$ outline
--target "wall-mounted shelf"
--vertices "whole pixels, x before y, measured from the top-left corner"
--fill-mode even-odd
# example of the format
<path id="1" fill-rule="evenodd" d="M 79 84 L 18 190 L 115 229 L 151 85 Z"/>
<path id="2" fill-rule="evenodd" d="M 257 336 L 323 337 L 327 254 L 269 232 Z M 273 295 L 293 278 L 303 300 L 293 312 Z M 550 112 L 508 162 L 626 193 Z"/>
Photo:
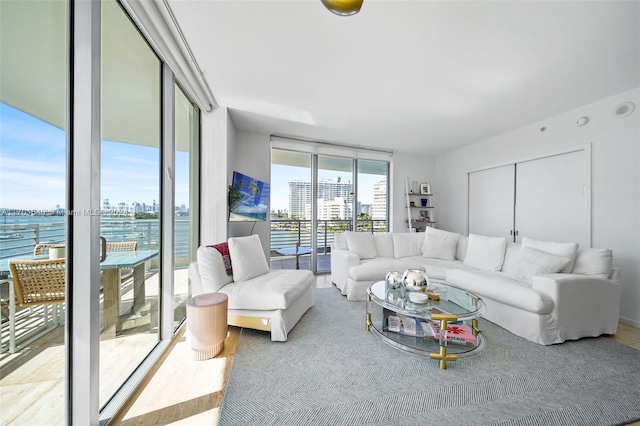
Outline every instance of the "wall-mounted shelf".
<path id="1" fill-rule="evenodd" d="M 434 195 L 432 192 L 426 193 L 418 193 L 411 191 L 410 192 L 408 179 L 405 177 L 405 189 L 406 201 L 407 217 L 405 221 L 408 226 L 408 232 L 417 232 L 424 231 L 425 226 L 432 226 L 436 223 L 434 220 L 434 210 L 435 206 L 433 206 L 430 197 Z M 422 199 L 426 199 L 426 205 L 422 206 Z"/>

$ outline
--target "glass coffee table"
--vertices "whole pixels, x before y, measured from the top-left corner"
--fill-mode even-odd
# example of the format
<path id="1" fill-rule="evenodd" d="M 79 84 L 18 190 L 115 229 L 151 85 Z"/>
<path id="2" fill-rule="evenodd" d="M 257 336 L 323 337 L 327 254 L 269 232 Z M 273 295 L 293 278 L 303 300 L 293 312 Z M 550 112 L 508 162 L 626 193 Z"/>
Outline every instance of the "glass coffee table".
<path id="1" fill-rule="evenodd" d="M 485 339 L 478 327 L 478 319 L 486 309 L 485 304 L 477 295 L 451 286 L 441 281 L 430 280 L 429 293 L 409 292 L 400 287 L 396 289 L 387 288 L 385 281 L 374 282 L 367 290 L 366 315 L 366 330 L 372 332 L 386 343 L 396 348 L 421 355 L 427 355 L 432 359 L 439 360 L 440 369 L 447 369 L 447 362 L 479 354 L 484 349 Z M 416 301 L 419 297 L 427 300 L 423 303 L 415 303 L 410 298 L 410 293 L 422 293 L 411 297 Z"/>

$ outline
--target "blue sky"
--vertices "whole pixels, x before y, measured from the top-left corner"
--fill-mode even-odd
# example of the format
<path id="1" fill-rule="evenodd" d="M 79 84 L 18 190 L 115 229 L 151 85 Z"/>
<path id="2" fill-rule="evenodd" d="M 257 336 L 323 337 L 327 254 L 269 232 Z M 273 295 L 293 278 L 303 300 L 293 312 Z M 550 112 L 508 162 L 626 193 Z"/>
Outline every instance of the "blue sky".
<path id="1" fill-rule="evenodd" d="M 66 137 L 64 131 L 0 102 L 0 208 L 37 209 L 52 209 L 59 205 L 64 208 L 65 202 Z M 129 204 L 133 202 L 152 204 L 154 199 L 159 203 L 159 167 L 158 148 L 102 140 L 101 155 L 101 200 L 108 198 L 111 204 L 122 202 Z M 188 206 L 188 167 L 189 155 L 185 152 L 176 152 L 176 205 L 184 204 Z"/>
<path id="2" fill-rule="evenodd" d="M 33 209 L 54 209 L 58 205 L 64 208 L 65 196 L 66 135 L 64 131 L 0 102 L 0 208 Z M 159 203 L 159 167 L 158 148 L 102 140 L 101 159 L 101 201 L 108 198 L 112 206 L 120 202 L 130 204 L 134 202 L 152 204 L 154 199 Z M 292 180 L 310 180 L 310 168 L 273 165 L 271 176 L 271 210 L 288 209 L 288 182 Z M 188 205 L 189 183 L 189 153 L 177 151 L 175 173 L 176 205 Z M 382 176 L 360 175 L 360 201 L 365 204 L 371 204 L 373 200 L 372 185 L 381 180 Z M 319 177 L 329 179 L 339 177 L 345 182 L 352 180 L 351 173 L 320 170 Z"/>

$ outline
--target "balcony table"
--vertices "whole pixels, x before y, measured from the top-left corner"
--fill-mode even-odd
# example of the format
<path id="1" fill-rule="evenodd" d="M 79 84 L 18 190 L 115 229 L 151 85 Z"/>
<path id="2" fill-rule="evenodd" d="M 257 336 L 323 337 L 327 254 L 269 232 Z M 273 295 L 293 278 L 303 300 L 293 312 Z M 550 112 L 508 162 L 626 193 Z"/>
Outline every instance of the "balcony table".
<path id="1" fill-rule="evenodd" d="M 292 247 L 285 247 L 277 249 L 276 248 L 276 252 L 282 255 L 289 255 L 287 256 L 296 255 L 296 269 L 300 269 L 299 260 L 299 256 L 302 255 L 310 254 L 312 250 L 310 247 L 290 246 Z"/>
<path id="2" fill-rule="evenodd" d="M 114 338 L 117 331 L 121 331 L 120 310 L 120 273 L 122 268 L 133 268 L 133 280 L 134 302 L 131 312 L 135 314 L 144 306 L 146 298 L 145 291 L 145 281 L 144 262 L 158 255 L 158 250 L 138 250 L 125 252 L 114 252 L 108 253 L 106 259 L 99 265 L 102 272 L 102 280 L 104 301 L 103 306 L 103 338 Z M 49 259 L 49 255 L 35 255 L 30 254 L 0 259 L 0 274 L 8 276 L 10 286 L 13 286 L 8 264 L 9 259 L 34 260 Z"/>

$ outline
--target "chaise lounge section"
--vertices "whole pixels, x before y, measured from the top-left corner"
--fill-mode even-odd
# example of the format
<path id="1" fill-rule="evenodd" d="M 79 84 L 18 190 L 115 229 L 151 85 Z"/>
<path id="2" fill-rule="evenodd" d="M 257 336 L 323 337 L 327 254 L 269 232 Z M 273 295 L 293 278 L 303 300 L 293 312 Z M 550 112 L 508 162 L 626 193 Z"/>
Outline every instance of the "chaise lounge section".
<path id="1" fill-rule="evenodd" d="M 219 292 L 228 295 L 228 325 L 267 331 L 271 333 L 271 341 L 286 341 L 289 333 L 308 309 L 313 306 L 313 291 L 315 284 L 314 275 L 309 270 L 270 270 L 258 236 L 253 235 L 248 237 L 233 237 L 228 239 L 228 254 L 230 262 L 225 265 L 223 254 L 214 246 L 200 246 L 197 252 L 197 262 L 193 262 L 189 269 L 193 296 L 204 293 Z"/>

